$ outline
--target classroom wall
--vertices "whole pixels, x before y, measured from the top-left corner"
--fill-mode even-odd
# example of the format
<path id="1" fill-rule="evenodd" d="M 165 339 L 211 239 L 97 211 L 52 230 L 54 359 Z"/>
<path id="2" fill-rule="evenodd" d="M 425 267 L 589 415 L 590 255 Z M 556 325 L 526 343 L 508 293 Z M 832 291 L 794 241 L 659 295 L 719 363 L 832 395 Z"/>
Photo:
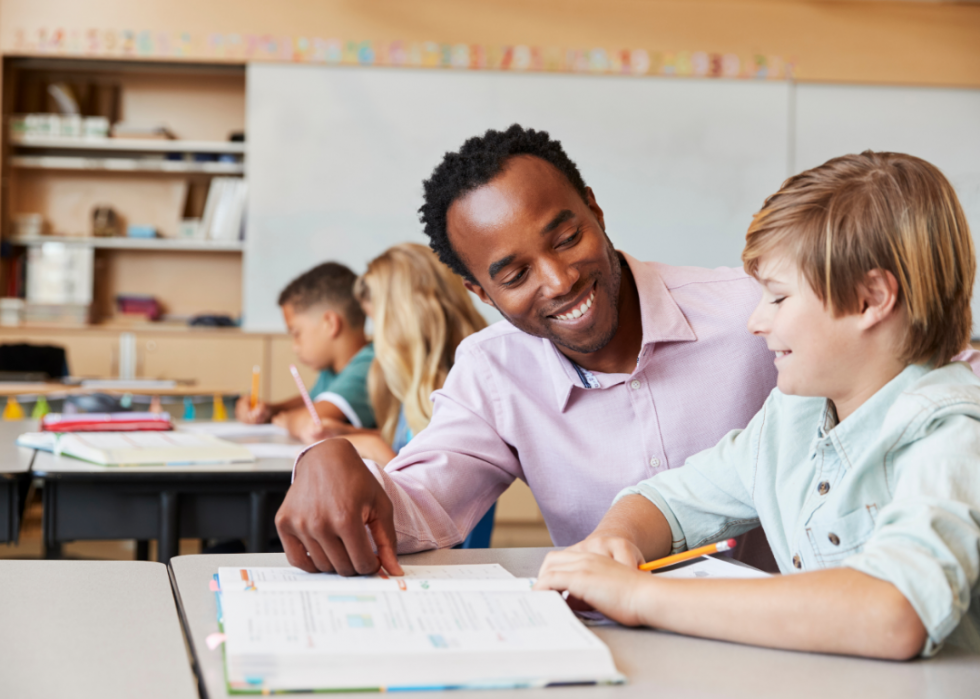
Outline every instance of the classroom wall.
<path id="1" fill-rule="evenodd" d="M 165 3 L 124 0 L 0 0 L 0 51 L 7 54 L 30 52 L 40 32 L 49 37 L 57 30 L 82 36 L 90 29 L 186 33 L 191 37 L 184 58 L 194 61 L 210 56 L 206 38 L 214 34 L 267 35 L 292 39 L 311 37 L 385 41 L 397 40 L 570 47 L 642 48 L 659 51 L 702 51 L 722 53 L 776 55 L 794 63 L 794 74 L 801 81 L 980 87 L 980 4 L 955 2 L 771 0 L 449 0 L 295 0 L 274 3 L 263 0 L 171 0 Z"/>

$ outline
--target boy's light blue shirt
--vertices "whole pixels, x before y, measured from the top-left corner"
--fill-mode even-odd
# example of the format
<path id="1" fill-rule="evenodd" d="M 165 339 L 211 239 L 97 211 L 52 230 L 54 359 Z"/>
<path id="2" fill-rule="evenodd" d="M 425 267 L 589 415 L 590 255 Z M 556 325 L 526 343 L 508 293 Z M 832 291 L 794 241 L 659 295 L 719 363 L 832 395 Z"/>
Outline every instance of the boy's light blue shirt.
<path id="1" fill-rule="evenodd" d="M 731 431 L 717 446 L 690 457 L 682 468 L 665 471 L 619 493 L 644 495 L 662 510 L 671 527 L 674 552 L 718 541 L 744 532 L 762 523 L 782 573 L 846 566 L 894 584 L 912 604 L 929 633 L 923 656 L 933 655 L 945 640 L 980 653 L 980 381 L 966 364 L 956 363 L 934 370 L 917 364 L 908 367 L 839 425 L 826 399 L 788 396 L 775 389 L 746 429 Z"/>

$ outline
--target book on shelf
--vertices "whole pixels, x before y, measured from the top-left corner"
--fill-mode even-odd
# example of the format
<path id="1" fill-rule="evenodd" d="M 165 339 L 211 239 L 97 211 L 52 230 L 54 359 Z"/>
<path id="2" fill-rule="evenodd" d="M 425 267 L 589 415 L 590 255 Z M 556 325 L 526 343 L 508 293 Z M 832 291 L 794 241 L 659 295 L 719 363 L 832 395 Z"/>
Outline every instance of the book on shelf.
<path id="1" fill-rule="evenodd" d="M 578 684 L 616 684 L 624 682 L 607 647 L 578 619 L 556 591 L 532 591 L 533 579 L 515 578 L 498 564 L 450 566 L 404 566 L 405 577 L 392 578 L 385 575 L 345 578 L 332 574 L 308 574 L 293 568 L 220 568 L 213 586 L 218 596 L 219 623 L 223 633 L 227 689 L 231 694 L 306 691 L 390 691 L 487 688 L 502 689 Z"/>
<path id="2" fill-rule="evenodd" d="M 205 203 L 204 212 L 200 224 L 206 238 L 218 241 L 236 241 L 241 239 L 246 207 L 247 185 L 245 178 L 239 177 L 214 177 L 211 182 Z"/>

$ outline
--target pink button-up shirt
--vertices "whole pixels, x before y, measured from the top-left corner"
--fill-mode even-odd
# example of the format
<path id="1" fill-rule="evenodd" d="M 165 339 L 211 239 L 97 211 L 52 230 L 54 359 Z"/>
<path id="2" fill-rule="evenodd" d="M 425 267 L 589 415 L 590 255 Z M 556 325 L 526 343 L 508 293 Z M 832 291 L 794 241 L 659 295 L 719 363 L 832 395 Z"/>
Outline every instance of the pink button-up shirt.
<path id="1" fill-rule="evenodd" d="M 576 367 L 548 340 L 529 335 L 502 321 L 466 339 L 458 348 L 455 364 L 443 388 L 433 394 L 434 412 L 431 422 L 384 470 L 368 462 L 393 502 L 399 553 L 456 545 L 516 478 L 525 480 L 534 493 L 556 546 L 577 543 L 593 530 L 619 491 L 660 471 L 682 465 L 688 457 L 717 443 L 729 430 L 746 426 L 777 382 L 773 359 L 763 340 L 749 334 L 745 325 L 761 294 L 756 282 L 739 270 L 690 268 L 642 262 L 624 255 L 638 287 L 642 327 L 642 347 L 635 370 L 629 374 L 592 374 L 600 386 L 586 389 Z"/>

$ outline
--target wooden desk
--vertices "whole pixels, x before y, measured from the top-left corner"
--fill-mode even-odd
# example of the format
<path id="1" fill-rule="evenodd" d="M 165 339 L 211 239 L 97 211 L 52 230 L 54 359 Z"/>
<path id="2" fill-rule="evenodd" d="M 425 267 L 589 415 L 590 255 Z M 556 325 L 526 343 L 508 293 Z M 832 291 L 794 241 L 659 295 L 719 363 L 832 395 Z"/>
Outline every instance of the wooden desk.
<path id="1" fill-rule="evenodd" d="M 30 470 L 35 451 L 16 446 L 15 441 L 19 434 L 37 429 L 37 420 L 24 420 L 22 421 L 0 421 L 0 543 L 9 543 L 17 541 L 27 491 L 30 481 Z"/>
<path id="2" fill-rule="evenodd" d="M 274 516 L 291 482 L 292 459 L 260 459 L 253 464 L 150 467 L 107 467 L 39 451 L 32 466 L 33 475 L 44 480 L 42 529 L 46 556 L 58 557 L 61 543 L 78 540 L 109 539 L 158 540 L 158 561 L 165 563 L 176 554 L 180 538 L 246 539 L 251 552 L 266 552 L 269 539 L 274 533 Z"/>
<path id="3" fill-rule="evenodd" d="M 60 697 L 85 698 L 197 699 L 197 687 L 187 655 L 165 565 L 145 562 L 43 561 L 1 560 L 0 569 L 0 647 L 0 696 L 23 699 Z"/>
<path id="4" fill-rule="evenodd" d="M 543 699 L 647 699 L 665 697 L 688 699 L 716 697 L 739 699 L 808 699 L 848 699 L 941 697 L 945 699 L 976 697 L 980 683 L 980 656 L 954 648 L 946 648 L 934 659 L 901 663 L 763 649 L 721 642 L 703 640 L 644 629 L 599 626 L 593 630 L 611 649 L 618 668 L 629 677 L 629 684 L 621 687 L 555 688 L 544 690 L 452 692 L 452 698 L 468 696 L 474 699 L 515 699 L 534 696 Z M 208 650 L 204 638 L 217 630 L 215 599 L 208 582 L 220 566 L 286 566 L 284 554 L 237 555 L 183 556 L 172 558 L 170 567 L 185 630 L 192 647 L 204 698 L 215 699 L 226 697 L 222 649 Z M 483 549 L 434 551 L 400 558 L 404 563 L 430 564 L 499 563 L 518 576 L 535 576 L 547 549 Z M 419 699 L 447 699 L 447 693 L 418 693 Z"/>

